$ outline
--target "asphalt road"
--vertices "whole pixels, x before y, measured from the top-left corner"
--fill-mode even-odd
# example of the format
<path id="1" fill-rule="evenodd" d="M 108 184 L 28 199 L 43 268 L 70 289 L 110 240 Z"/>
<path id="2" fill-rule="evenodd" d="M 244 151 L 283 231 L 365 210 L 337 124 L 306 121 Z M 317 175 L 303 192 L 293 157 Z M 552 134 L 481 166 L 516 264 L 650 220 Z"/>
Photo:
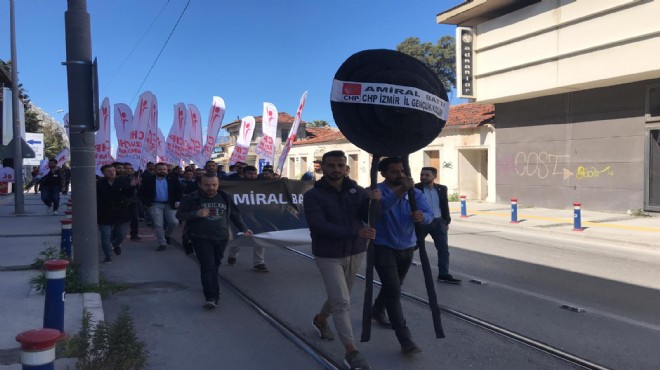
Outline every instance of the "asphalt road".
<path id="1" fill-rule="evenodd" d="M 452 273 L 465 280 L 459 286 L 436 284 L 440 305 L 469 314 L 610 368 L 655 369 L 660 362 L 657 345 L 660 341 L 660 298 L 658 294 L 660 257 L 634 249 L 615 248 L 490 229 L 451 225 L 450 236 Z M 310 369 L 323 367 L 275 328 L 236 294 L 229 284 L 235 286 L 299 335 L 301 339 L 336 363 L 341 363 L 343 352 L 340 342 L 322 342 L 311 327 L 311 319 L 323 303 L 324 290 L 314 262 L 282 248 L 268 248 L 265 254 L 271 273 L 258 273 L 251 270 L 251 250 L 241 252 L 236 266 L 221 265 L 220 274 L 223 279 L 221 305 L 216 311 L 206 312 L 200 308 L 203 301 L 196 262 L 174 247 L 160 253 L 155 251 L 155 242 L 146 239 L 138 243 L 127 242 L 122 255 L 114 259 L 112 265 L 102 267 L 102 272 L 109 280 L 127 283 L 130 288 L 103 300 L 107 319 L 113 319 L 123 304 L 129 305 L 140 337 L 145 341 L 150 352 L 150 369 Z M 412 358 L 402 357 L 393 332 L 374 326 L 370 343 L 359 343 L 360 349 L 375 369 L 570 369 L 576 366 L 530 347 L 446 314 L 442 315 L 446 339 L 435 339 L 429 307 L 404 300 L 404 311 L 416 341 L 425 351 Z M 365 283 L 358 280 L 353 292 L 352 312 L 355 335 L 359 339 L 361 306 Z M 420 267 L 413 267 L 403 287 L 407 291 L 426 298 Z M 436 261 L 435 249 L 427 243 L 432 264 Z M 584 310 L 577 312 L 560 308 L 564 304 Z M 295 247 L 310 254 L 310 247 Z M 479 280 L 486 284 L 474 284 L 468 280 Z"/>

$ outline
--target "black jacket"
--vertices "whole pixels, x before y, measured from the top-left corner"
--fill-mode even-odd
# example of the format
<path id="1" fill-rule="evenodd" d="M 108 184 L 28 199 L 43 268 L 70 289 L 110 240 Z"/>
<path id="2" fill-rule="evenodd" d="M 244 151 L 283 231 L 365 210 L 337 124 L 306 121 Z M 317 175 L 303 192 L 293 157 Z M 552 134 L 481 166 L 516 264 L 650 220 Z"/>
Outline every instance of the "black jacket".
<path id="1" fill-rule="evenodd" d="M 130 216 L 129 207 L 131 195 L 134 194 L 135 188 L 130 185 L 130 181 L 124 177 L 117 177 L 111 186 L 105 178 L 97 180 L 96 188 L 97 194 L 97 223 L 101 225 L 110 225 L 120 223 L 129 222 L 131 218 Z"/>
<path id="2" fill-rule="evenodd" d="M 438 184 L 433 184 L 434 187 L 438 193 L 439 199 L 439 205 L 441 210 L 442 216 L 441 218 L 445 221 L 447 225 L 451 223 L 451 218 L 448 203 L 448 189 L 446 186 Z M 424 186 L 422 183 L 415 184 L 415 188 L 423 192 Z M 432 207 L 434 205 L 428 204 Z"/>
<path id="3" fill-rule="evenodd" d="M 358 232 L 363 226 L 363 221 L 366 221 L 369 209 L 369 201 L 367 192 L 354 181 L 347 178 L 343 181 L 342 188 L 339 192 L 323 178 L 314 183 L 314 187 L 304 194 L 304 212 L 309 227 L 312 240 L 312 249 L 315 256 L 323 258 L 334 258 L 345 257 L 361 253 L 366 250 L 366 239 L 358 237 Z"/>
<path id="4" fill-rule="evenodd" d="M 146 207 L 150 207 L 153 203 L 156 196 L 156 180 L 157 176 L 148 176 L 144 177 L 138 193 L 139 198 Z M 176 209 L 175 203 L 180 202 L 183 196 L 183 190 L 181 185 L 178 180 L 171 178 L 167 178 L 168 192 L 168 203 L 172 209 Z"/>
<path id="5" fill-rule="evenodd" d="M 197 218 L 197 211 L 202 208 L 202 196 L 198 190 L 184 196 L 175 216 L 182 222 L 186 222 L 184 229 L 184 233 L 190 229 L 192 224 L 203 219 Z M 227 213 L 227 227 L 230 220 L 242 233 L 248 230 L 248 229 L 243 220 L 237 207 L 228 194 L 221 190 L 218 190 L 218 195 L 220 195 L 227 207 L 226 211 Z M 193 233 L 192 237 L 204 238 L 204 232 L 201 232 L 199 236 Z M 231 234 L 227 228 L 227 235 Z"/>

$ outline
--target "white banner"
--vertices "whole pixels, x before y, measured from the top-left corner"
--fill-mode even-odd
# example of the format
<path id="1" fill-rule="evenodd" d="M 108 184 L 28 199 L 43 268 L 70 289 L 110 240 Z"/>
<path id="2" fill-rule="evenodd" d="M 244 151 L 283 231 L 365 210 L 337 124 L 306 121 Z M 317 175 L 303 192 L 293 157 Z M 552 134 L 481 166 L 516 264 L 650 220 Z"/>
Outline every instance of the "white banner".
<path id="1" fill-rule="evenodd" d="M 55 158 L 56 161 L 57 159 L 57 167 L 60 167 L 70 160 L 70 152 L 68 148 L 64 148 Z"/>
<path id="2" fill-rule="evenodd" d="M 432 114 L 441 119 L 446 121 L 448 117 L 449 103 L 437 96 L 420 89 L 412 87 L 380 83 L 353 82 L 333 80 L 331 95 L 331 101 L 345 103 L 352 103 L 391 106 L 414 109 Z"/>
<path id="3" fill-rule="evenodd" d="M 112 164 L 114 160 L 111 155 L 110 130 L 110 103 L 108 98 L 106 97 L 103 101 L 99 110 L 99 129 L 95 135 L 95 148 L 96 170 L 97 175 L 102 176 L 100 169 L 103 165 Z"/>
<path id="4" fill-rule="evenodd" d="M 253 116 L 246 116 L 241 121 L 241 125 L 239 133 L 236 142 L 237 146 L 241 146 L 245 148 L 249 148 L 250 146 L 255 126 L 255 120 Z"/>
<path id="5" fill-rule="evenodd" d="M 151 102 L 150 100 L 151 107 L 150 114 L 145 133 L 145 143 L 143 149 L 141 160 L 141 167 L 146 169 L 146 163 L 156 161 L 157 153 L 158 129 L 158 105 L 156 96 L 151 93 Z"/>
<path id="6" fill-rule="evenodd" d="M 129 106 L 123 103 L 114 104 L 114 123 L 118 146 L 115 155 L 116 161 L 123 162 L 127 162 L 129 147 L 128 142 L 133 122 L 133 114 Z"/>
<path id="7" fill-rule="evenodd" d="M 255 153 L 272 165 L 274 162 L 275 153 L 274 140 L 276 138 L 278 118 L 278 112 L 276 108 L 272 103 L 264 102 L 264 106 L 262 118 L 262 136 L 255 149 Z"/>
<path id="8" fill-rule="evenodd" d="M 249 151 L 249 148 L 238 145 L 236 145 L 228 162 L 230 166 L 240 162 L 246 163 L 247 159 L 247 155 Z"/>
<path id="9" fill-rule="evenodd" d="M 152 102 L 153 95 L 149 92 L 145 92 L 140 97 L 133 116 L 133 121 L 127 142 L 128 147 L 127 156 L 125 161 L 131 163 L 134 169 L 144 168 L 142 165 L 142 157 L 146 139 L 146 133 L 151 116 Z"/>
<path id="10" fill-rule="evenodd" d="M 198 157 L 201 153 L 203 141 L 203 135 L 201 121 L 201 115 L 197 107 L 192 104 L 188 104 L 188 117 L 190 121 L 188 122 L 187 127 L 190 131 L 188 139 L 187 156 L 183 158 L 186 163 Z"/>
<path id="11" fill-rule="evenodd" d="M 39 165 L 39 176 L 42 177 L 46 175 L 49 171 L 48 162 L 49 164 L 49 158 L 46 158 L 42 160 Z"/>
<path id="12" fill-rule="evenodd" d="M 166 150 L 165 155 L 168 160 L 168 163 L 173 164 L 178 164 L 180 158 L 181 158 L 187 147 L 185 146 L 183 137 L 185 129 L 187 110 L 184 103 L 179 103 L 174 106 L 173 124 L 172 125 L 166 141 Z"/>
<path id="13" fill-rule="evenodd" d="M 221 97 L 215 96 L 213 98 L 213 103 L 210 111 L 205 144 L 200 154 L 195 160 L 197 167 L 204 167 L 206 161 L 210 160 L 212 155 L 219 131 L 221 127 L 225 112 L 225 105 L 224 101 Z"/>
<path id="14" fill-rule="evenodd" d="M 1 167 L 0 170 L 0 182 L 15 182 L 15 176 L 14 169 L 10 167 Z"/>
<path id="15" fill-rule="evenodd" d="M 168 163 L 168 160 L 166 156 L 166 142 L 163 134 L 159 127 L 158 129 L 157 135 L 157 162 L 161 162 Z"/>
<path id="16" fill-rule="evenodd" d="M 281 174 L 285 161 L 291 148 L 292 144 L 295 140 L 299 124 L 306 101 L 307 95 L 307 91 L 305 91 L 302 96 L 300 100 L 298 108 L 288 137 L 278 161 L 276 172 Z"/>

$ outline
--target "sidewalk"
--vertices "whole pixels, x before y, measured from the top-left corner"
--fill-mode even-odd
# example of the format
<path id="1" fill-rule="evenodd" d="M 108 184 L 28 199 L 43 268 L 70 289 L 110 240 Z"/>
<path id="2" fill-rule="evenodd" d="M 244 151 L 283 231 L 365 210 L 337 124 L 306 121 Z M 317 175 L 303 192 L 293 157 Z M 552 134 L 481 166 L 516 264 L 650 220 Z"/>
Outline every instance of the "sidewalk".
<path id="1" fill-rule="evenodd" d="M 21 369 L 20 360 L 20 345 L 15 340 L 16 335 L 24 331 L 41 328 L 43 324 L 44 296 L 31 288 L 29 280 L 39 274 L 37 270 L 30 269 L 30 265 L 40 252 L 51 246 L 60 246 L 61 228 L 59 221 L 65 216 L 54 216 L 48 213 L 38 194 L 25 194 L 25 214 L 20 216 L 14 215 L 14 195 L 0 196 L 0 294 L 2 301 L 0 308 L 0 369 L 13 370 Z M 65 332 L 70 335 L 76 334 L 80 329 L 83 307 L 100 303 L 100 296 L 95 294 L 66 294 L 64 323 Z M 74 368 L 75 359 L 61 359 L 56 361 L 56 369 Z M 66 206 L 64 205 L 59 207 L 62 214 Z M 68 198 L 63 197 L 61 202 L 65 204 Z"/>
<path id="2" fill-rule="evenodd" d="M 647 217 L 638 217 L 620 213 L 615 213 L 591 211 L 583 204 L 581 214 L 583 231 L 573 231 L 574 224 L 573 209 L 562 210 L 532 207 L 528 207 L 523 203 L 518 202 L 518 224 L 511 223 L 511 206 L 506 204 L 497 204 L 475 201 L 467 201 L 466 209 L 468 217 L 462 218 L 460 214 L 460 202 L 450 202 L 450 211 L 452 218 L 452 222 L 491 227 L 504 228 L 528 233 L 551 234 L 562 237 L 585 241 L 594 241 L 621 246 L 635 247 L 660 252 L 660 214 L 649 212 Z"/>

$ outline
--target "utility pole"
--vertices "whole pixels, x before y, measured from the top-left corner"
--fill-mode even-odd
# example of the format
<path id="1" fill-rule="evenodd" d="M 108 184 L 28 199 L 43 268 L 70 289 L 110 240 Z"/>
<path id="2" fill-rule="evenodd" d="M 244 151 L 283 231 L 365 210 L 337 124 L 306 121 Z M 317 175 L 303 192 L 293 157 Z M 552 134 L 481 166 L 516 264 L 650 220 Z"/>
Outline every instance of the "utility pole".
<path id="1" fill-rule="evenodd" d="M 71 194 L 72 203 L 74 260 L 80 264 L 80 278 L 84 285 L 98 285 L 98 237 L 95 166 L 95 126 L 94 97 L 92 73 L 92 60 L 90 19 L 85 0 L 67 0 L 68 7 L 65 13 L 66 59 L 69 107 L 69 122 L 71 151 L 71 180 L 74 190 Z"/>
<path id="2" fill-rule="evenodd" d="M 23 179 L 23 159 L 21 131 L 19 112 L 18 64 L 16 48 L 15 25 L 15 7 L 14 0 L 10 0 L 10 18 L 11 68 L 12 90 L 12 119 L 14 150 L 13 156 L 14 164 L 14 169 L 15 187 L 14 191 L 15 201 L 15 214 L 21 214 L 25 213 L 24 204 Z"/>

